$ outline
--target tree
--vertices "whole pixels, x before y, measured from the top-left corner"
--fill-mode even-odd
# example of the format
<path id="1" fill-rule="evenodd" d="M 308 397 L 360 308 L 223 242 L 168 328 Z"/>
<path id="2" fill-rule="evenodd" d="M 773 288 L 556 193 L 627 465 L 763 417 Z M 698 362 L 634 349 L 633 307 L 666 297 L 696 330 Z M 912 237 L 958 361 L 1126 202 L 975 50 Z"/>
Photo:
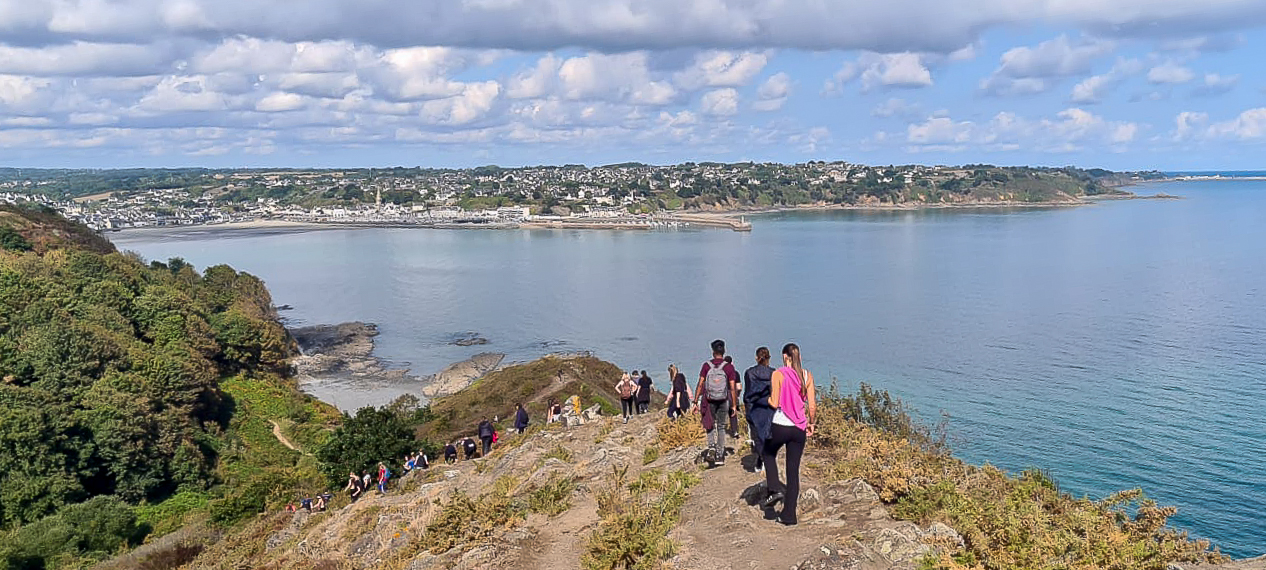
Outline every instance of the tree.
<path id="1" fill-rule="evenodd" d="M 31 243 L 22 235 L 12 228 L 8 227 L 0 227 L 0 250 L 21 251 L 30 251 L 32 247 Z"/>
<path id="2" fill-rule="evenodd" d="M 350 471 L 360 472 L 374 468 L 380 461 L 399 468 L 399 462 L 405 455 L 418 449 L 420 444 L 416 439 L 413 430 L 402 415 L 385 408 L 364 407 L 357 411 L 355 416 L 344 413 L 342 426 L 336 429 L 325 445 L 319 448 L 315 455 L 321 463 L 321 469 L 333 486 L 345 480 Z"/>

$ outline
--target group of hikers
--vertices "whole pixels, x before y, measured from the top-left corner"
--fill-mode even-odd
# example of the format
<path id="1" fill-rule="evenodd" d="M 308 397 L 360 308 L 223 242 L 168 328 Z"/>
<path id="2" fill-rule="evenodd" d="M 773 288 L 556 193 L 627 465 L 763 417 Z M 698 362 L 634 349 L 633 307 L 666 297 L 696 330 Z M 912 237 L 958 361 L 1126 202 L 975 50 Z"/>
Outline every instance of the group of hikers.
<path id="1" fill-rule="evenodd" d="M 389 467 L 384 462 L 379 462 L 375 471 L 365 470 L 361 475 L 357 475 L 355 471 L 350 471 L 347 486 L 343 489 L 349 492 L 352 502 L 362 497 L 371 486 L 375 484 L 380 495 L 387 492 L 392 473 Z M 416 470 L 424 470 L 430 468 L 430 461 L 424 450 L 419 449 L 416 453 L 408 453 L 402 462 L 404 472 L 404 476 Z M 317 510 L 324 510 L 324 502 L 322 508 Z"/>
<path id="2" fill-rule="evenodd" d="M 711 342 L 712 358 L 702 364 L 696 386 L 692 391 L 685 374 L 672 364 L 668 370 L 672 384 L 666 400 L 669 418 L 681 418 L 693 413 L 698 415 L 707 434 L 707 446 L 702 457 L 713 467 L 724 466 L 727 452 L 726 437 L 739 438 L 739 413 L 743 412 L 749 429 L 751 449 L 755 458 L 754 471 L 765 473 L 766 493 L 761 505 L 771 511 L 778 522 L 787 525 L 797 525 L 800 465 L 808 436 L 813 436 L 817 412 L 813 375 L 803 369 L 799 346 L 791 343 L 784 346 L 781 354 L 782 366 L 776 369 L 770 366 L 771 354 L 767 347 L 759 347 L 755 353 L 755 363 L 740 376 L 721 339 Z M 649 403 L 651 382 L 644 370 L 623 375 L 615 387 L 622 400 L 622 413 L 626 424 L 633 413 L 632 403 L 636 400 L 638 413 L 644 413 Z M 786 483 L 780 479 L 776 457 L 785 446 Z M 782 512 L 772 512 L 781 502 Z"/>
<path id="3" fill-rule="evenodd" d="M 702 458 L 715 468 L 726 465 L 727 437 L 739 438 L 739 413 L 743 413 L 749 429 L 751 449 L 755 458 L 754 471 L 765 473 L 766 494 L 761 503 L 778 522 L 789 526 L 797 523 L 800 465 L 807 439 L 813 435 L 817 413 L 813 375 L 803 368 L 799 346 L 786 344 L 781 351 L 782 367 L 771 367 L 771 350 L 762 346 L 755 351 L 755 364 L 740 375 L 722 339 L 711 342 L 712 358 L 704 362 L 693 390 L 684 374 L 674 364 L 668 368 L 671 385 L 666 401 L 669 418 L 699 417 L 708 438 Z M 653 383 L 646 371 L 633 370 L 623 375 L 615 386 L 625 424 L 634 415 L 647 413 L 650 407 Z M 482 446 L 469 436 L 447 443 L 444 448 L 444 461 L 450 464 L 458 462 L 459 449 L 468 460 L 487 456 L 500 438 L 493 422 L 486 417 L 479 422 L 475 434 Z M 386 493 L 391 471 L 385 464 L 379 463 L 375 480 L 367 470 L 361 476 L 351 471 L 346 489 L 354 502 L 376 481 L 379 493 Z M 405 457 L 404 471 L 430 468 L 429 460 L 423 450 Z M 551 399 L 547 408 L 547 423 L 566 422 L 563 404 Z M 513 428 L 521 435 L 529 425 L 530 418 L 522 403 L 517 403 Z M 781 480 L 776 458 L 785 447 L 785 483 Z M 580 397 L 573 395 L 566 401 L 572 412 L 580 413 Z M 322 509 L 327 497 L 318 500 Z M 773 511 L 780 503 L 781 512 Z"/>

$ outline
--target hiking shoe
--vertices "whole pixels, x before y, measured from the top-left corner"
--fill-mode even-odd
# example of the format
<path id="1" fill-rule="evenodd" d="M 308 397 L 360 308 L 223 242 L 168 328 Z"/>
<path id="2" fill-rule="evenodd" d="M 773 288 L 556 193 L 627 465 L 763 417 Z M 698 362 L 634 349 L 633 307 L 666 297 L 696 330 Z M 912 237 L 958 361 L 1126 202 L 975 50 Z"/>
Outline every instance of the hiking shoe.
<path id="1" fill-rule="evenodd" d="M 770 494 L 764 501 L 762 504 L 765 508 L 771 508 L 784 500 L 784 493 L 780 492 L 776 492 Z"/>

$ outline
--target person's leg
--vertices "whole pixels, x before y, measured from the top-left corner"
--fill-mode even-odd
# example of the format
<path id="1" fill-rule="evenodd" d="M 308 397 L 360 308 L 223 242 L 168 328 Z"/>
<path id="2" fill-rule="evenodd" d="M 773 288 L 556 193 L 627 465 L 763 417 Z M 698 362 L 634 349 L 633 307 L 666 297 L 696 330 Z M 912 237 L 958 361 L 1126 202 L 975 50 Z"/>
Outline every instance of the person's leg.
<path id="1" fill-rule="evenodd" d="M 710 406 L 709 410 L 712 416 L 714 425 L 712 431 L 714 435 L 712 439 L 713 449 L 718 462 L 724 462 L 725 440 L 726 423 L 728 411 L 728 402 L 723 401 L 715 402 L 709 400 L 705 405 Z"/>
<path id="2" fill-rule="evenodd" d="M 483 437 L 482 440 L 483 445 L 482 450 L 482 457 L 486 457 L 491 450 L 491 437 Z"/>
<path id="3" fill-rule="evenodd" d="M 779 451 L 785 442 L 781 439 L 779 429 L 783 426 L 774 426 L 770 439 L 765 442 L 763 454 L 763 459 L 765 470 L 767 487 L 767 491 L 770 495 L 782 493 L 785 493 L 785 488 L 779 476 L 779 471 L 776 458 Z"/>
<path id="4" fill-rule="evenodd" d="M 794 428 L 789 428 L 795 432 L 787 443 L 786 465 L 787 481 L 784 503 L 784 508 L 780 517 L 785 524 L 797 524 L 797 505 L 800 488 L 800 465 L 806 443 L 806 436 L 804 431 Z"/>
<path id="5" fill-rule="evenodd" d="M 764 441 L 760 439 L 759 434 L 756 428 L 756 424 L 750 412 L 746 416 L 751 442 L 751 451 L 755 458 L 754 469 L 758 471 L 762 468 L 763 462 L 763 455 Z"/>

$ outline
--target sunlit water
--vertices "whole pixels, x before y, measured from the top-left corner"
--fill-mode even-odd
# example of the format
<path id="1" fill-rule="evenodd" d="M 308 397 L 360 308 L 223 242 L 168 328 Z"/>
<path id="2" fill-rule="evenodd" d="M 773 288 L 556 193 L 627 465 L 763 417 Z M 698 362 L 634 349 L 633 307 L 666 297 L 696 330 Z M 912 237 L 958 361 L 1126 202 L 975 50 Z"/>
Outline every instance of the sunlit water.
<path id="1" fill-rule="evenodd" d="M 892 390 L 930 416 L 949 414 L 959 456 L 1012 469 L 1047 467 L 1065 490 L 1095 497 L 1139 485 L 1160 502 L 1181 507 L 1173 522 L 1240 556 L 1266 553 L 1266 243 L 1266 182 L 1195 182 L 1145 186 L 1140 191 L 1186 195 L 1184 200 L 1119 201 L 1085 207 L 1030 210 L 796 213 L 758 218 L 751 234 L 722 231 L 615 232 L 611 231 L 337 230 L 296 233 L 111 234 L 118 245 L 154 260 L 180 255 L 199 266 L 226 263 L 265 278 L 277 303 L 295 307 L 285 315 L 297 325 L 362 320 L 380 324 L 377 355 L 425 375 L 482 350 L 506 352 L 511 360 L 527 360 L 551 351 L 588 350 L 625 368 L 649 369 L 662 386 L 670 361 L 694 372 L 713 338 L 724 338 L 745 367 L 756 346 L 797 342 L 818 379 L 837 378 L 845 390 L 862 380 Z M 338 385 L 317 392 L 346 408 L 386 401 L 417 387 Z M 488 346 L 464 348 L 449 345 L 455 334 L 473 330 L 492 340 Z"/>

